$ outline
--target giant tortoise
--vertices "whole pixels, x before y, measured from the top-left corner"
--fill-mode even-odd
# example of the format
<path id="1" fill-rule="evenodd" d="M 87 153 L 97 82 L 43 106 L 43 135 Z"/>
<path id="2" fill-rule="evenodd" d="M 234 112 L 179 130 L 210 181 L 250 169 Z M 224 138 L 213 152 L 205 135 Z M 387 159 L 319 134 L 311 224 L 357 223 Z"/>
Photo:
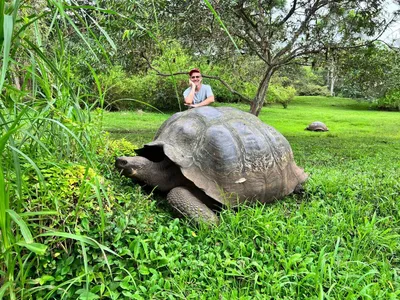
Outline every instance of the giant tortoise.
<path id="1" fill-rule="evenodd" d="M 229 207 L 234 207 L 246 201 L 258 201 L 265 203 L 280 199 L 298 189 L 307 178 L 306 173 L 296 165 L 290 145 L 283 135 L 251 114 L 229 107 L 213 107 L 205 106 L 174 114 L 160 127 L 153 141 L 136 150 L 137 156 L 129 157 L 120 157 L 116 159 L 116 168 L 124 175 L 137 182 L 158 188 L 161 192 L 167 192 L 167 200 L 174 209 L 197 222 L 217 223 L 218 219 L 212 208 L 214 203 Z"/>
<path id="2" fill-rule="evenodd" d="M 316 122 L 313 122 L 306 127 L 305 130 L 314 131 L 329 131 L 329 130 L 326 125 L 322 122 L 318 121 L 314 121 Z"/>

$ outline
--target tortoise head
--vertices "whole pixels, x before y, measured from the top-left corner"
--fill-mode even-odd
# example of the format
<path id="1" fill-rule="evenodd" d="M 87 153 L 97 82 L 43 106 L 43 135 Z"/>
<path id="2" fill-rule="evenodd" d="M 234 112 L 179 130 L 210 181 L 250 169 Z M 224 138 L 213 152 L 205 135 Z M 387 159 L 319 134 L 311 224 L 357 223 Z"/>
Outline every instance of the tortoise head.
<path id="1" fill-rule="evenodd" d="M 129 157 L 123 156 L 121 157 L 117 157 L 115 162 L 115 166 L 119 172 L 121 174 L 127 177 L 140 179 L 140 174 L 141 176 L 142 171 L 145 171 L 150 162 L 149 160 L 143 157 L 139 156 Z"/>
<path id="2" fill-rule="evenodd" d="M 151 187 L 156 187 L 161 191 L 168 191 L 177 186 L 186 185 L 188 181 L 181 172 L 179 166 L 178 166 L 165 157 L 161 162 L 154 162 L 142 156 L 135 156 L 133 157 L 118 157 L 116 160 L 115 165 L 119 173 L 127 177 L 131 178 L 133 182 L 147 185 Z"/>

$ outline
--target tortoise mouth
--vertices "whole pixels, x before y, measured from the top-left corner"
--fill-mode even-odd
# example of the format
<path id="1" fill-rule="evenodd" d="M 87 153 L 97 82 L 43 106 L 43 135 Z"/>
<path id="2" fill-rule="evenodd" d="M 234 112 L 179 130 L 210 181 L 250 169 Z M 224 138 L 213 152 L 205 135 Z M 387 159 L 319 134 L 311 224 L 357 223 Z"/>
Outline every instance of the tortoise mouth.
<path id="1" fill-rule="evenodd" d="M 115 166 L 120 175 L 123 175 L 127 177 L 134 177 L 140 169 L 141 170 L 144 166 L 139 165 L 134 168 L 127 157 L 117 157 L 115 162 Z"/>

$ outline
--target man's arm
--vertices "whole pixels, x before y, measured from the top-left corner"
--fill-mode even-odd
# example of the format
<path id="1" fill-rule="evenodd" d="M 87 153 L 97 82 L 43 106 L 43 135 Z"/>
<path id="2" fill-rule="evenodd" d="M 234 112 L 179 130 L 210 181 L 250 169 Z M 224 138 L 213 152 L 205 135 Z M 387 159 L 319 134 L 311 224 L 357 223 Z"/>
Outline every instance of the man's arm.
<path id="1" fill-rule="evenodd" d="M 203 101 L 197 104 L 189 105 L 192 107 L 196 107 L 205 106 L 210 104 L 214 102 L 215 100 L 215 98 L 211 88 L 211 86 L 206 86 L 207 90 L 206 89 L 206 94 L 207 98 Z"/>
<path id="2" fill-rule="evenodd" d="M 205 106 L 210 104 L 214 102 L 215 100 L 215 98 L 213 94 L 212 96 L 210 96 L 203 101 L 197 104 L 195 104 L 189 105 L 192 107 L 196 107 Z"/>
<path id="3" fill-rule="evenodd" d="M 189 81 L 191 85 L 191 89 L 189 93 L 184 99 L 185 104 L 187 105 L 191 105 L 193 102 L 195 94 L 196 85 L 192 82 L 189 79 Z"/>

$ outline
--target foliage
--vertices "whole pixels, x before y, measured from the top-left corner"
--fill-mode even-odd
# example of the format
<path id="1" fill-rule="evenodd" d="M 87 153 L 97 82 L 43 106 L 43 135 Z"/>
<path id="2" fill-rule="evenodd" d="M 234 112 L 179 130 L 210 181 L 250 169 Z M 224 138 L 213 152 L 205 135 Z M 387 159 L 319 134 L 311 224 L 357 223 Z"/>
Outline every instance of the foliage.
<path id="1" fill-rule="evenodd" d="M 144 109 L 153 108 L 161 110 L 178 110 L 182 109 L 181 105 L 182 101 L 182 91 L 187 87 L 186 78 L 180 77 L 160 76 L 154 71 L 130 75 L 120 66 L 115 66 L 108 71 L 99 75 L 99 79 L 101 84 L 101 88 L 106 91 L 106 95 L 105 100 L 107 109 L 114 110 Z M 161 43 L 164 51 L 162 55 L 153 61 L 154 65 L 160 71 L 164 74 L 171 74 L 179 70 L 188 69 L 189 57 L 183 51 L 177 42 L 173 41 L 167 43 Z"/>
<path id="2" fill-rule="evenodd" d="M 353 47 L 364 43 L 366 39 L 370 39 L 390 21 L 383 16 L 382 12 L 384 7 L 381 1 L 373 0 L 361 1 L 342 1 L 335 3 L 328 1 L 294 1 L 287 5 L 282 1 L 221 1 L 215 3 L 205 0 L 206 5 L 211 10 L 212 15 L 205 12 L 205 5 L 201 2 L 194 4 L 183 3 L 172 8 L 184 13 L 182 21 L 183 27 L 182 34 L 185 40 L 191 40 L 196 46 L 192 48 L 196 51 L 205 51 L 212 45 L 211 57 L 218 57 L 219 53 L 226 54 L 228 46 L 237 53 L 251 54 L 259 58 L 265 65 L 263 75 L 259 80 L 257 93 L 251 105 L 251 112 L 256 115 L 260 113 L 271 78 L 275 72 L 298 57 L 306 57 L 333 48 L 340 48 Z M 218 31 L 214 29 L 222 19 L 223 28 L 229 28 L 229 34 L 224 38 L 219 33 L 223 30 Z M 198 28 L 203 30 L 193 30 L 193 24 Z M 236 43 L 230 42 L 232 35 Z M 185 22 L 189 16 L 190 22 Z M 208 38 L 207 42 L 204 35 Z"/>
<path id="3" fill-rule="evenodd" d="M 328 91 L 326 86 L 322 86 L 314 84 L 305 84 L 303 85 L 300 81 L 297 85 L 299 86 L 298 95 L 305 96 L 329 96 L 329 91 Z"/>
<path id="4" fill-rule="evenodd" d="M 91 30 L 83 20 L 78 18 L 75 23 L 66 12 L 64 4 L 58 1 L 36 2 L 31 6 L 27 3 L 18 1 L 7 3 L 3 1 L 0 7 L 0 40 L 2 69 L 0 83 L 1 96 L 0 102 L 0 226 L 2 243 L 0 243 L 0 298 L 13 299 L 27 299 L 38 290 L 46 288 L 39 285 L 32 288 L 29 281 L 37 263 L 57 241 L 60 236 L 64 240 L 79 242 L 80 249 L 84 249 L 89 244 L 103 253 L 112 251 L 92 239 L 81 235 L 73 230 L 63 232 L 53 231 L 52 226 L 63 224 L 61 210 L 58 205 L 67 199 L 67 194 L 74 197 L 69 206 L 79 204 L 89 190 L 94 185 L 97 192 L 98 208 L 102 212 L 101 198 L 99 192 L 101 188 L 101 180 L 90 181 L 94 167 L 95 148 L 100 142 L 100 122 L 102 111 L 94 111 L 85 101 L 92 96 L 90 88 L 82 85 L 79 77 L 74 77 L 72 69 L 73 61 L 63 40 L 66 29 L 70 24 L 69 34 L 76 33 L 79 38 L 87 47 L 87 51 L 98 57 L 77 26 L 82 25 L 80 29 Z M 69 172 L 58 174 L 65 179 L 58 184 L 52 174 L 63 168 L 65 160 L 74 166 L 72 170 L 67 168 Z M 88 267 L 86 263 L 81 266 L 85 274 L 78 277 L 85 283 L 81 286 L 85 292 L 88 287 Z M 103 96 L 100 90 L 93 105 L 102 107 Z M 87 179 L 89 184 L 83 186 L 78 197 L 76 184 Z M 74 169 L 78 165 L 85 165 L 83 178 L 78 178 L 83 172 L 82 168 Z M 54 215 L 61 216 L 52 225 L 50 221 Z M 74 6 L 72 10 L 83 12 L 82 7 Z M 50 180 L 51 189 L 46 184 L 46 179 Z M 97 39 L 96 43 L 101 49 L 102 45 Z M 96 75 L 93 71 L 94 81 L 96 83 Z M 42 236 L 52 237 L 46 240 Z M 105 214 L 100 214 L 103 221 Z M 103 223 L 98 222 L 100 229 Z M 56 42 L 52 41 L 55 36 Z"/>
<path id="5" fill-rule="evenodd" d="M 183 92 L 188 86 L 188 79 L 186 71 L 193 67 L 198 67 L 203 74 L 218 76 L 222 79 L 228 81 L 232 80 L 232 70 L 226 66 L 217 64 L 210 65 L 206 62 L 200 59 L 196 60 L 184 52 L 180 44 L 176 41 L 171 40 L 167 43 L 161 43 L 163 48 L 163 54 L 152 61 L 152 65 L 157 71 L 152 70 L 139 74 L 130 75 L 120 66 L 115 66 L 105 73 L 99 75 L 102 89 L 106 91 L 105 96 L 105 105 L 107 109 L 114 110 L 151 109 L 153 107 L 165 111 L 178 111 L 183 109 Z M 213 92 L 218 102 L 236 102 L 239 100 L 237 96 L 233 95 L 223 84 L 216 80 L 212 80 L 204 78 L 203 83 L 212 85 Z M 239 81 L 235 83 L 234 87 L 241 91 L 246 84 L 245 82 Z M 182 73 L 175 76 L 168 76 L 176 73 Z"/>
<path id="6" fill-rule="evenodd" d="M 400 59 L 399 52 L 382 44 L 375 43 L 365 47 L 349 51 L 343 51 L 337 54 L 335 65 L 337 69 L 338 82 L 336 86 L 336 92 L 349 97 L 371 99 L 383 97 L 387 91 L 398 88 L 400 80 Z"/>
<path id="7" fill-rule="evenodd" d="M 152 72 L 145 75 L 139 75 L 129 76 L 123 71 L 121 67 L 115 66 L 108 73 L 99 75 L 102 88 L 106 90 L 105 104 L 107 109 L 112 111 L 117 110 L 149 109 L 172 110 L 179 110 L 179 104 L 177 101 L 173 80 L 159 76 Z M 181 92 L 185 87 L 182 80 L 176 81 L 177 87 Z"/>
<path id="8" fill-rule="evenodd" d="M 98 155 L 100 158 L 110 158 L 108 157 L 114 158 L 118 156 L 122 156 L 128 154 L 129 153 L 132 157 L 134 153 L 134 150 L 138 148 L 138 146 L 133 144 L 125 139 L 124 138 L 116 140 L 110 138 L 109 132 L 104 135 L 104 144 L 100 145 L 102 146 L 98 148 Z"/>
<path id="9" fill-rule="evenodd" d="M 293 99 L 296 94 L 296 91 L 294 87 L 290 86 L 284 87 L 281 85 L 271 84 L 268 90 L 266 102 L 270 104 L 273 103 L 280 103 L 286 109 L 288 105 Z"/>
<path id="10" fill-rule="evenodd" d="M 297 95 L 304 96 L 329 96 L 329 92 L 325 85 L 324 74 L 322 68 L 312 68 L 307 66 L 303 66 L 292 64 L 281 68 L 272 79 L 271 82 L 273 83 L 277 82 L 283 84 L 284 86 L 290 84 L 296 89 Z"/>
<path id="11" fill-rule="evenodd" d="M 379 98 L 375 101 L 374 102 L 374 107 L 375 105 L 378 109 L 389 110 L 395 110 L 400 111 L 400 90 L 391 90 L 386 93 L 384 97 Z"/>

